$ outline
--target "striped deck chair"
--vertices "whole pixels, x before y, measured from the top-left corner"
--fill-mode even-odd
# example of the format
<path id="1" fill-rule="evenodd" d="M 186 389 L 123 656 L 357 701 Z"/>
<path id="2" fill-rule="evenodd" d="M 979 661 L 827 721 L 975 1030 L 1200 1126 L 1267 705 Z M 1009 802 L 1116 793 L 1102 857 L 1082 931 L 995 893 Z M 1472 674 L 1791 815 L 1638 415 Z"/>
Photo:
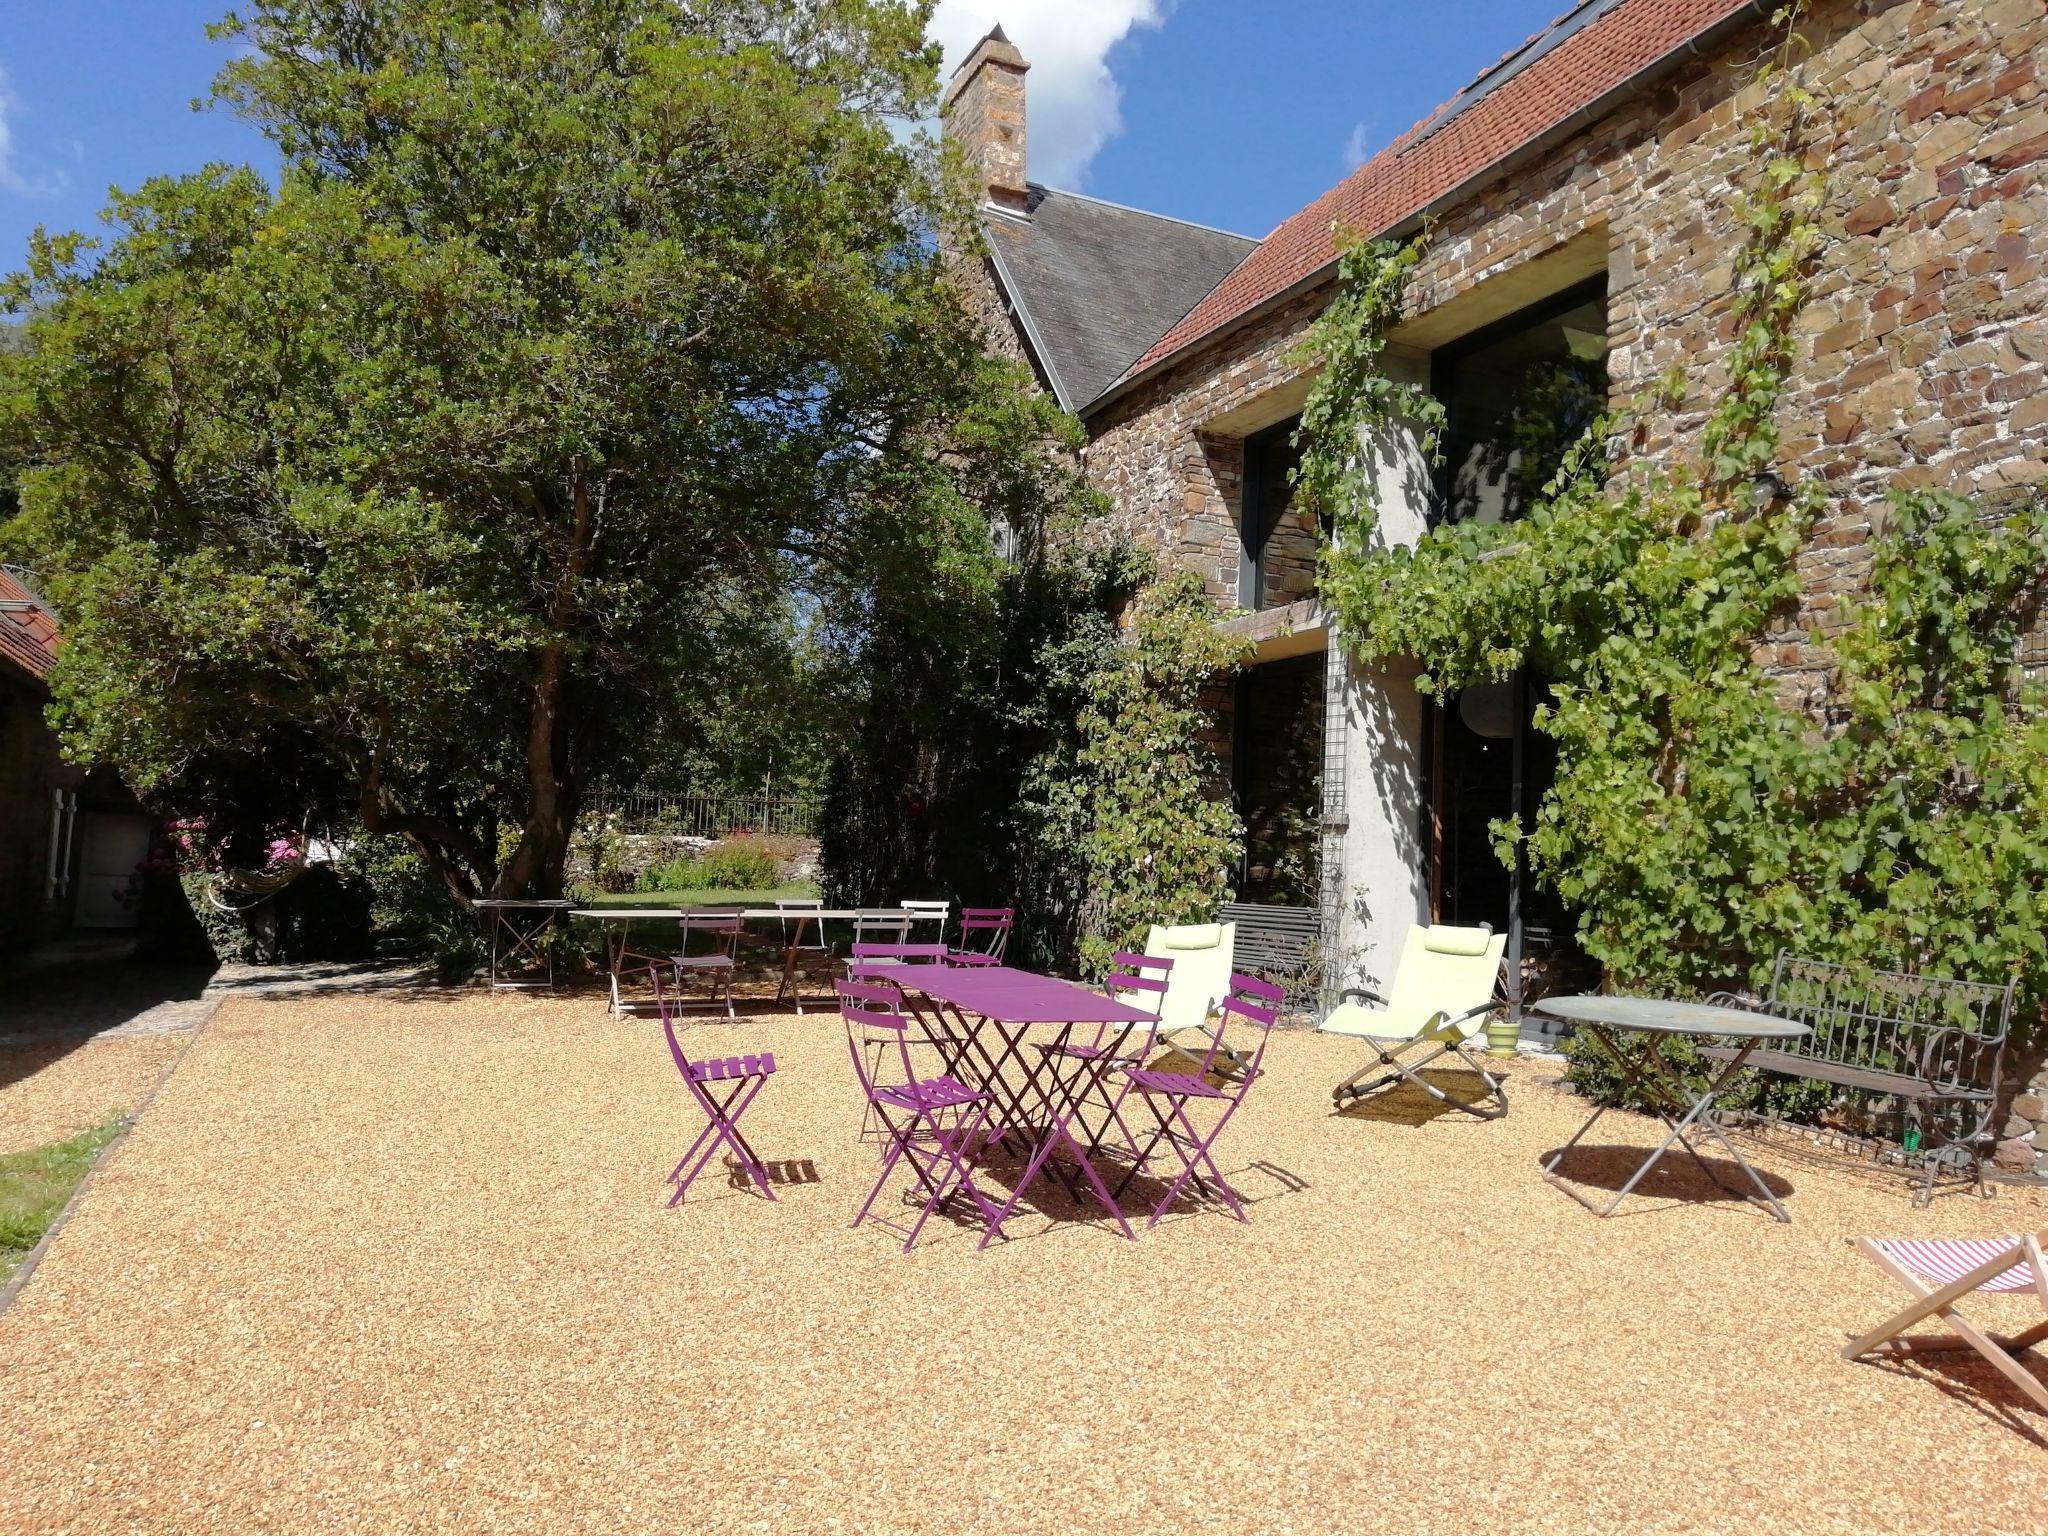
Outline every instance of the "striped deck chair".
<path id="1" fill-rule="evenodd" d="M 1909 1358 L 1915 1355 L 1973 1349 L 2016 1385 L 2038 1407 L 2048 1412 L 2048 1382 L 2015 1358 L 2048 1338 L 2048 1230 L 2031 1235 L 1991 1239 L 1855 1239 L 1856 1248 L 1915 1297 L 1914 1302 L 1875 1329 L 1851 1341 L 1844 1358 Z M 2045 1317 L 2016 1336 L 2002 1337 L 1984 1332 L 1957 1310 L 1956 1303 L 1968 1295 L 2035 1292 Z M 1906 1330 L 1931 1317 L 1939 1317 L 1953 1328 L 1950 1333 L 1908 1336 Z"/>

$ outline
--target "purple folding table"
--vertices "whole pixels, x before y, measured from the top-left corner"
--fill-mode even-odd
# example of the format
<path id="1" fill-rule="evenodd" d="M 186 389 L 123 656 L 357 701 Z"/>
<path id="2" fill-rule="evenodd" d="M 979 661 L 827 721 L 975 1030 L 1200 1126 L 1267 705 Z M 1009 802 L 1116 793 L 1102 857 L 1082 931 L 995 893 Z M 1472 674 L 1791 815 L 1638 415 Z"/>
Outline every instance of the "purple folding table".
<path id="1" fill-rule="evenodd" d="M 1078 984 L 1008 967 L 905 966 L 890 972 L 931 1040 L 946 1060 L 948 1072 L 989 1094 L 994 1104 L 989 1124 L 1000 1126 L 1005 1138 L 1022 1134 L 1029 1149 L 1023 1172 L 1000 1219 L 1006 1219 L 1062 1146 L 1070 1153 L 1083 1181 L 1128 1238 L 1136 1236 L 1073 1132 L 1083 1092 L 1113 1064 L 1123 1039 L 1134 1029 L 1157 1025 L 1153 1014 Z M 1057 1051 L 1028 1052 L 1028 1035 L 1033 1028 L 1056 1030 L 1050 1044 L 1065 1045 L 1074 1028 L 1085 1025 L 1125 1026 L 1101 1058 L 1092 1060 Z"/>

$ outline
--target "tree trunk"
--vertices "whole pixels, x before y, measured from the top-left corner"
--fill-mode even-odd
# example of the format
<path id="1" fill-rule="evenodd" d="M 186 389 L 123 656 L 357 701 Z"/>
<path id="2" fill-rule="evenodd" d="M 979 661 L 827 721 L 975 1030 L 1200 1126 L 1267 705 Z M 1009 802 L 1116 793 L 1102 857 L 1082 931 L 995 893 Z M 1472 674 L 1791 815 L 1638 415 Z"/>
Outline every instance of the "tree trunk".
<path id="1" fill-rule="evenodd" d="M 576 616 L 595 525 L 594 499 L 585 469 L 579 463 L 572 472 L 570 489 L 571 521 L 569 542 L 547 614 L 547 635 L 536 662 L 526 748 L 529 808 L 518 849 L 499 871 L 491 893 L 498 898 L 559 898 L 565 886 L 569 842 L 580 801 L 580 775 L 573 763 L 564 706 L 568 680 L 567 638 Z"/>

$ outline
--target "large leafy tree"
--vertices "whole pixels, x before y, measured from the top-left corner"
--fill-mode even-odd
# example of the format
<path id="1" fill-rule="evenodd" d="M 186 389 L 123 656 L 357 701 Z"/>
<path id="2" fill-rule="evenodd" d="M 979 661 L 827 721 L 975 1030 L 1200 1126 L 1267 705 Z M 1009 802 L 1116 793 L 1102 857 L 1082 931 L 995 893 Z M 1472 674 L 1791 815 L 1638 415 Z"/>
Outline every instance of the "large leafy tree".
<path id="1" fill-rule="evenodd" d="M 67 621 L 56 708 L 75 749 L 118 766 L 171 807 L 259 819 L 325 806 L 410 838 L 458 891 L 557 892 L 584 788 L 685 743 L 759 649 L 767 615 L 800 609 L 842 624 L 876 583 L 922 585 L 936 603 L 990 581 L 990 523 L 1026 524 L 1073 485 L 1045 407 L 982 355 L 974 329 L 940 279 L 935 234 L 956 214 L 931 143 L 904 128 L 929 110 L 936 79 L 925 4 L 822 0 L 261 0 L 216 29 L 250 46 L 219 78 L 215 95 L 269 132 L 284 159 L 278 187 L 225 167 L 116 196 L 105 241 L 39 234 L 10 293 L 34 345 L 0 364 L 0 450 L 21 462 L 21 509 L 0 537 L 41 569 Z"/>

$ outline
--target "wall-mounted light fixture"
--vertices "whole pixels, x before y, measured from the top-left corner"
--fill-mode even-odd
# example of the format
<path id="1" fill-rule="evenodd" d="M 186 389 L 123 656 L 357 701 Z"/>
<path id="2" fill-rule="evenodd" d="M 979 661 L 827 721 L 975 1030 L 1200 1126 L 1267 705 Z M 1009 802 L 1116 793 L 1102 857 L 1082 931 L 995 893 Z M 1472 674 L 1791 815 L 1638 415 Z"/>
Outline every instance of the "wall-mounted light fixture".
<path id="1" fill-rule="evenodd" d="M 1749 497 L 1752 510 L 1761 513 L 1769 510 L 1789 498 L 1791 490 L 1787 482 L 1774 470 L 1766 468 L 1755 475 L 1751 483 Z"/>

